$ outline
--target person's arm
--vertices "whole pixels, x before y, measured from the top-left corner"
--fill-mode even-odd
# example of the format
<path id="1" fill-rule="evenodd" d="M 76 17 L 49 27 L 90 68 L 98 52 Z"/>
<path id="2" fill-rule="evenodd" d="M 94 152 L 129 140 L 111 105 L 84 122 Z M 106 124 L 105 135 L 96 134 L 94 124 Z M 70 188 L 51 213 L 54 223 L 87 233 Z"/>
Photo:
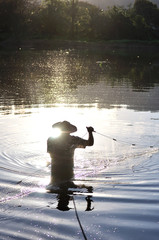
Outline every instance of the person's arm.
<path id="1" fill-rule="evenodd" d="M 76 148 L 85 148 L 87 146 L 92 146 L 94 143 L 94 138 L 92 132 L 95 130 L 91 127 L 86 127 L 88 132 L 88 140 L 77 137 L 72 136 L 74 140 L 74 144 L 72 146 Z"/>
<path id="2" fill-rule="evenodd" d="M 93 130 L 94 131 L 93 127 L 87 127 L 88 135 L 89 133 L 88 140 L 87 139 L 88 143 L 87 146 L 93 146 L 94 142 L 93 132 L 92 134 Z"/>

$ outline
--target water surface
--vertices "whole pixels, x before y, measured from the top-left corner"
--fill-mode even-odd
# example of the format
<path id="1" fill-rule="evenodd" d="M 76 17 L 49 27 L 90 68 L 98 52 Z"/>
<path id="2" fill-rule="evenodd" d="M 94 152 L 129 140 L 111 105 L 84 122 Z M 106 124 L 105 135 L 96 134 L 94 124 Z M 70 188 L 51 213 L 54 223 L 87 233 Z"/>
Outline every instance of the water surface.
<path id="1" fill-rule="evenodd" d="M 137 52 L 130 56 L 107 53 L 103 51 L 89 51 L 85 49 L 65 49 L 61 50 L 1 52 L 0 59 L 1 66 L 0 75 L 0 180 L 1 203 L 0 218 L 0 239 L 84 239 L 75 211 L 75 205 L 87 239 L 116 240 L 150 239 L 157 240 L 159 232 L 159 147 L 159 85 L 158 58 L 150 55 L 146 57 Z M 50 167 L 46 165 L 50 160 L 46 150 L 46 142 L 51 133 L 51 124 L 63 120 L 68 120 L 77 126 L 78 130 L 75 134 L 81 137 L 87 138 L 86 126 L 93 126 L 96 131 L 95 136 L 95 145 L 75 152 L 75 185 L 83 184 L 93 187 L 93 191 L 89 193 L 83 188 L 80 192 L 74 191 L 65 195 L 47 193 L 45 187 L 50 181 Z M 64 211 L 58 207 L 61 200 L 67 206 Z"/>

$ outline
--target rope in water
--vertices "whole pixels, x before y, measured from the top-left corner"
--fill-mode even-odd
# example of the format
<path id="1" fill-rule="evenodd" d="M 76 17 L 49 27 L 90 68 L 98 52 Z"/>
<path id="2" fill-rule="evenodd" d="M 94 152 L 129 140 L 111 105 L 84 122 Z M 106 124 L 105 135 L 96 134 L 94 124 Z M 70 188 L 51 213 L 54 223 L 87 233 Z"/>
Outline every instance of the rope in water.
<path id="1" fill-rule="evenodd" d="M 119 140 L 117 140 L 117 139 L 104 134 L 94 131 L 95 133 L 102 136 L 107 138 L 116 142 L 122 143 L 128 145 L 134 146 L 147 147 L 153 148 L 155 146 L 153 145 L 147 146 L 140 144 L 131 143 L 127 141 Z"/>
<path id="2" fill-rule="evenodd" d="M 73 198 L 73 202 L 76 216 L 78 222 L 83 235 L 84 239 L 87 240 L 87 238 L 83 228 L 80 220 L 78 214 L 75 202 L 74 197 Z"/>

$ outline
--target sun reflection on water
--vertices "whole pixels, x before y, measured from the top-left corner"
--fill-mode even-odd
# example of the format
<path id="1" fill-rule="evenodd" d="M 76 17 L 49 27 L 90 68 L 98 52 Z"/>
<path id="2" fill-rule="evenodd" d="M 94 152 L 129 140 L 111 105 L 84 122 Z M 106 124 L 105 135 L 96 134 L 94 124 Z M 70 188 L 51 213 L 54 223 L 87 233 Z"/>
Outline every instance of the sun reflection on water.
<path id="1" fill-rule="evenodd" d="M 42 106 L 37 108 L 35 107 L 31 108 L 29 114 L 10 115 L 14 128 L 10 127 L 7 131 L 12 141 L 12 134 L 16 134 L 16 139 L 13 135 L 16 145 L 14 148 L 14 153 L 10 148 L 8 155 L 18 160 L 23 159 L 28 166 L 27 167 L 31 168 L 31 166 L 37 170 L 46 168 L 47 175 L 50 175 L 49 165 L 50 163 L 50 157 L 47 151 L 47 140 L 53 133 L 52 125 L 57 122 L 67 120 L 77 127 L 77 132 L 71 134 L 82 138 L 87 139 L 88 135 L 86 127 L 91 126 L 98 132 L 109 137 L 104 137 L 95 133 L 93 133 L 95 141 L 94 146 L 90 147 L 86 147 L 86 149 L 77 149 L 75 152 L 75 167 L 78 173 L 78 176 L 89 173 L 93 174 L 99 171 L 104 167 L 108 167 L 113 164 L 117 164 L 120 160 L 127 158 L 128 152 L 134 152 L 134 150 L 128 145 L 122 143 L 118 140 L 122 140 L 129 143 L 133 140 L 133 142 L 138 143 L 144 134 L 150 134 L 146 131 L 155 127 L 156 126 L 149 121 L 149 116 L 144 113 L 139 115 L 134 111 L 130 110 L 125 107 L 119 108 L 115 107 L 110 109 L 98 108 L 98 105 L 87 106 L 59 104 L 55 106 Z M 54 132 L 54 136 L 60 134 L 59 130 L 55 129 Z M 9 116 L 7 116 L 6 120 L 4 120 L 9 122 Z M 146 128 L 148 122 L 149 126 L 149 129 Z M 117 141 L 113 141 L 114 137 Z M 142 122 L 144 118 L 145 122 Z"/>

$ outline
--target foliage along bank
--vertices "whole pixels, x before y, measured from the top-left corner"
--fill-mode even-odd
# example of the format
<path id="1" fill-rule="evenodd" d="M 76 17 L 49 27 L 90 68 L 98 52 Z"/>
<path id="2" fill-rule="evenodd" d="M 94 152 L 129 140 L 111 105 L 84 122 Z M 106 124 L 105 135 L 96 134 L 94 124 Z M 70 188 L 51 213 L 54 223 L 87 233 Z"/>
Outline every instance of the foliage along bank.
<path id="1" fill-rule="evenodd" d="M 52 39 L 56 38 L 63 39 L 86 40 L 119 40 L 123 39 L 138 40 L 159 40 L 159 8 L 149 0 L 135 0 L 134 6 L 124 7 L 115 6 L 111 7 L 106 10 L 102 10 L 95 6 L 87 3 L 76 0 L 45 0 L 41 1 L 29 0 L 0 0 L 0 41 L 3 41 L 7 39 L 17 39 L 15 40 L 26 39 L 45 38 Z"/>

